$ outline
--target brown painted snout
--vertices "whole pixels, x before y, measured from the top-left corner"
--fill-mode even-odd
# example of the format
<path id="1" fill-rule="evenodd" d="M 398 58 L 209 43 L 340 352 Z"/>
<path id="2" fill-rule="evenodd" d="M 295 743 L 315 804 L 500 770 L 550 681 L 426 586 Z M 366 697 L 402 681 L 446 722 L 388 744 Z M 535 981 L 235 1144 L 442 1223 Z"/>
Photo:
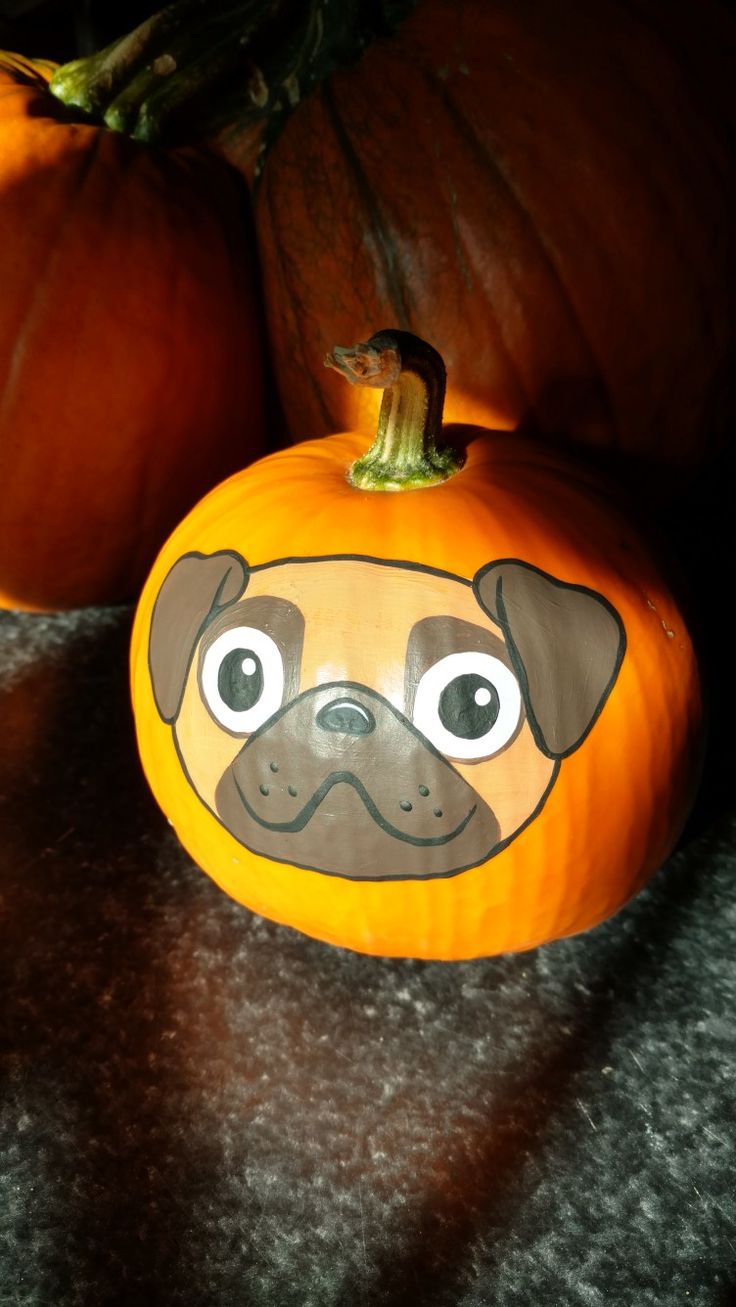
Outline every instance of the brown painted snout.
<path id="1" fill-rule="evenodd" d="M 277 860 L 283 856 L 285 833 L 292 861 L 331 874 L 344 874 L 346 831 L 351 831 L 351 874 L 359 878 L 383 879 L 450 874 L 477 861 L 478 844 L 490 850 L 500 841 L 500 826 L 490 806 L 387 699 L 365 686 L 347 682 L 322 685 L 300 695 L 248 739 L 218 784 L 214 802 L 220 819 L 239 840 L 254 851 Z"/>

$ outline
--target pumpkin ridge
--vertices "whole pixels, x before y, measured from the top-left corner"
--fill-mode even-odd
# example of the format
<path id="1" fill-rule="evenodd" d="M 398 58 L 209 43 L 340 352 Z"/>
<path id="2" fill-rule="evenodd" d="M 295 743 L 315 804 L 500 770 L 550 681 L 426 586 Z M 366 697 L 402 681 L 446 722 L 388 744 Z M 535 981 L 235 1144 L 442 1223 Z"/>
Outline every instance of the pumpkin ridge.
<path id="1" fill-rule="evenodd" d="M 622 67 L 620 75 L 621 84 L 626 86 L 640 107 L 642 114 L 647 113 L 650 131 L 660 145 L 667 149 L 670 161 L 682 180 L 683 187 L 689 184 L 681 161 L 683 157 L 678 147 L 682 139 L 681 134 L 668 132 L 666 123 L 657 109 L 656 103 L 646 97 L 643 88 Z M 666 222 L 669 240 L 685 265 L 689 260 L 692 241 L 692 234 L 683 229 L 681 219 L 683 215 L 680 206 L 672 204 L 671 194 L 663 187 L 655 167 L 648 156 L 642 159 L 642 164 L 648 167 L 648 184 Z M 714 321 L 709 297 L 701 295 L 698 304 L 699 312 L 698 323 L 700 330 L 714 352 L 720 352 L 717 325 Z M 662 421 L 658 414 L 663 402 L 661 398 L 653 415 L 653 421 Z M 689 363 L 689 352 L 679 361 L 685 370 Z"/>
<path id="2" fill-rule="evenodd" d="M 0 72 L 6 72 L 12 80 L 0 93 L 0 101 L 14 94 L 17 85 L 36 90 L 42 90 L 47 88 L 47 82 L 33 62 L 13 52 L 2 50 L 0 54 Z"/>
<path id="3" fill-rule="evenodd" d="M 492 303 L 488 303 L 488 315 L 485 319 L 488 329 L 493 331 L 494 348 L 503 359 L 505 369 L 514 376 L 519 393 L 523 396 L 526 413 L 534 414 L 534 409 L 529 388 L 517 361 L 509 350 L 503 335 L 502 325 Z M 461 255 L 463 264 L 468 270 L 470 280 L 466 283 L 471 291 L 473 277 L 478 286 L 483 287 L 483 277 L 478 275 L 470 251 L 465 249 L 457 224 L 457 196 L 453 187 L 453 195 L 450 207 L 450 218 L 456 252 Z M 457 106 L 451 106 L 444 100 L 443 89 L 437 85 L 436 75 L 426 64 L 417 60 L 416 66 L 420 68 L 428 91 L 435 94 L 452 115 L 452 108 L 456 111 L 457 117 L 456 126 L 461 127 L 461 118 L 468 129 L 467 134 L 460 129 L 460 134 L 468 139 L 471 149 L 475 145 L 466 120 Z"/>
<path id="4" fill-rule="evenodd" d="M 702 147 L 696 152 L 690 150 L 691 140 L 685 132 L 673 132 L 670 118 L 663 116 L 660 95 L 648 93 L 652 82 L 652 73 L 640 68 L 633 58 L 623 59 L 620 46 L 610 52 L 611 66 L 618 85 L 627 89 L 629 101 L 637 108 L 636 121 L 646 120 L 647 130 L 676 170 L 678 183 L 683 187 L 693 184 L 689 169 L 698 164 L 703 152 Z M 668 222 L 668 235 L 673 236 L 683 261 L 688 260 L 693 233 L 681 230 L 678 223 L 683 211 L 672 205 L 672 183 L 669 188 L 662 185 L 657 166 L 661 157 L 660 150 L 641 150 L 639 138 L 630 133 L 627 139 L 627 149 L 632 152 L 639 150 L 639 159 L 642 169 L 646 169 L 648 183 L 657 200 L 661 202 L 661 210 Z M 664 51 L 656 48 L 643 51 L 652 61 L 655 77 L 663 55 L 667 65 L 666 69 L 682 98 L 682 106 L 689 118 L 700 113 L 689 86 L 682 84 L 679 68 L 672 66 L 672 56 L 669 49 Z M 716 171 L 725 175 L 728 165 L 721 167 L 721 152 L 716 142 L 709 158 Z M 704 141 L 710 145 L 708 125 L 703 119 Z M 634 33 L 627 29 L 624 37 L 631 36 L 632 48 Z M 671 112 L 674 101 L 672 96 L 668 105 Z M 655 69 L 654 59 L 660 61 Z M 638 15 L 633 21 L 638 25 Z"/>
<path id="5" fill-rule="evenodd" d="M 598 375 L 606 407 L 617 432 L 619 425 L 603 363 L 592 347 L 566 283 L 540 227 L 519 191 L 513 184 L 497 158 L 490 152 L 450 93 L 446 84 L 439 86 L 429 72 L 427 78 L 428 86 L 433 86 L 447 113 L 461 136 L 475 153 L 479 161 L 499 182 L 537 247 L 563 302 L 566 314 L 575 332 L 577 342 Z M 618 435 L 611 435 L 609 443 L 613 448 L 618 444 Z M 520 381 L 520 388 L 526 395 L 527 387 Z M 518 378 L 518 366 L 514 364 L 515 374 Z M 534 411 L 530 403 L 529 412 Z"/>
<path id="6" fill-rule="evenodd" d="M 95 131 L 85 146 L 77 173 L 69 192 L 62 216 L 52 238 L 45 241 L 44 261 L 34 269 L 34 282 L 30 302 L 23 307 L 22 316 L 14 342 L 0 399 L 0 423 L 4 422 L 7 409 L 13 404 L 15 387 L 39 313 L 43 310 L 49 272 L 62 257 L 61 238 L 76 220 L 76 205 L 95 164 L 100 137 Z"/>
<path id="7" fill-rule="evenodd" d="M 326 427 L 330 428 L 333 424 L 332 417 L 325 397 L 310 366 L 307 358 L 305 333 L 300 329 L 298 321 L 300 313 L 304 316 L 304 309 L 299 299 L 294 285 L 289 283 L 286 275 L 284 254 L 281 244 L 274 236 L 272 247 L 279 280 L 284 295 L 279 298 L 279 309 L 289 312 L 293 327 L 291 338 L 299 352 L 303 364 L 302 375 L 311 388 Z M 275 233 L 277 229 L 275 199 L 268 178 L 264 175 L 259 196 L 264 199 L 271 224 L 271 229 Z"/>
<path id="8" fill-rule="evenodd" d="M 406 288 L 396 275 L 397 257 L 395 247 L 389 235 L 378 205 L 374 197 L 357 154 L 351 142 L 347 129 L 338 109 L 333 89 L 329 81 L 325 81 L 320 88 L 320 95 L 337 140 L 345 163 L 351 174 L 357 191 L 370 221 L 369 230 L 375 241 L 392 307 L 396 311 L 399 328 L 409 331 L 411 322 L 410 307 L 407 301 Z"/>

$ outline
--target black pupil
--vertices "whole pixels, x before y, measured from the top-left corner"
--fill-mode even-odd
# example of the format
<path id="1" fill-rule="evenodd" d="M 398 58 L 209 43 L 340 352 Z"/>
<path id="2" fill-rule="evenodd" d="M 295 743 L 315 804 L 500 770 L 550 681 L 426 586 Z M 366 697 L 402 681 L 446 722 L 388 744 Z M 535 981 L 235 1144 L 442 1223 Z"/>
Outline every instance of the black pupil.
<path id="1" fill-rule="evenodd" d="M 260 659 L 251 649 L 237 648 L 229 652 L 223 659 L 218 672 L 218 689 L 221 699 L 230 710 L 237 712 L 244 712 L 256 704 L 261 695 L 263 687 L 263 667 Z"/>
<path id="2" fill-rule="evenodd" d="M 476 673 L 468 673 L 455 678 L 445 687 L 440 696 L 438 708 L 439 718 L 446 730 L 457 737 L 465 739 L 477 739 L 484 736 L 493 726 L 498 716 L 500 706 L 498 693 L 494 685 L 486 678 Z"/>

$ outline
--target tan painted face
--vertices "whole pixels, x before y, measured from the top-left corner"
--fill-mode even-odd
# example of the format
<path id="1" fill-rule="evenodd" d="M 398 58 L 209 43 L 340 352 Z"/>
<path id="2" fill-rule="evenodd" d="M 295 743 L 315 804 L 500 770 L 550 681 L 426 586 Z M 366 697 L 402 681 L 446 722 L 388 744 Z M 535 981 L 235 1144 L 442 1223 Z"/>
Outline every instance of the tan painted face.
<path id="1" fill-rule="evenodd" d="M 171 721 L 185 774 L 203 803 L 243 845 L 274 860 L 355 878 L 384 879 L 451 875 L 491 857 L 535 817 L 554 781 L 561 757 L 581 742 L 608 691 L 622 654 L 621 626 L 601 597 L 555 581 L 519 562 L 485 569 L 474 584 L 420 567 L 353 558 L 287 561 L 249 570 L 235 554 L 180 559 L 163 585 L 152 623 L 151 670 L 161 715 Z M 601 650 L 598 679 L 605 690 L 591 702 L 589 667 L 583 703 L 574 702 L 559 630 L 545 631 L 545 601 L 553 622 L 575 632 L 582 622 Z M 509 632 L 508 615 L 525 586 L 536 610 Z M 546 714 L 530 702 L 530 683 L 538 695 L 561 695 L 562 710 Z"/>

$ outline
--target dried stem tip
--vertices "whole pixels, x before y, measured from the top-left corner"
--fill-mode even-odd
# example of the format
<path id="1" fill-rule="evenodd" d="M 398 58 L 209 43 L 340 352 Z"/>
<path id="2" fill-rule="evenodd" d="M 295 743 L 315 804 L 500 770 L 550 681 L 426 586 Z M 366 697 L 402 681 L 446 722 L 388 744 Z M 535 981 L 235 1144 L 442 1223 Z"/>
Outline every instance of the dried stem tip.
<path id="1" fill-rule="evenodd" d="M 371 341 L 359 343 L 351 347 L 336 346 L 324 359 L 325 366 L 335 369 L 351 384 L 384 389 L 397 384 L 402 368 L 401 355 L 396 345 L 385 343 L 376 345 L 374 337 Z"/>
<path id="2" fill-rule="evenodd" d="M 443 359 L 431 345 L 410 333 L 396 330 L 383 330 L 369 340 L 348 348 L 336 347 L 324 358 L 325 366 L 333 368 L 352 384 L 384 390 L 375 441 L 369 451 L 350 468 L 347 479 L 357 488 L 369 490 L 404 490 L 426 488 L 447 480 L 459 470 L 462 460 L 456 449 L 440 445 L 442 413 L 445 389 L 445 369 Z"/>

